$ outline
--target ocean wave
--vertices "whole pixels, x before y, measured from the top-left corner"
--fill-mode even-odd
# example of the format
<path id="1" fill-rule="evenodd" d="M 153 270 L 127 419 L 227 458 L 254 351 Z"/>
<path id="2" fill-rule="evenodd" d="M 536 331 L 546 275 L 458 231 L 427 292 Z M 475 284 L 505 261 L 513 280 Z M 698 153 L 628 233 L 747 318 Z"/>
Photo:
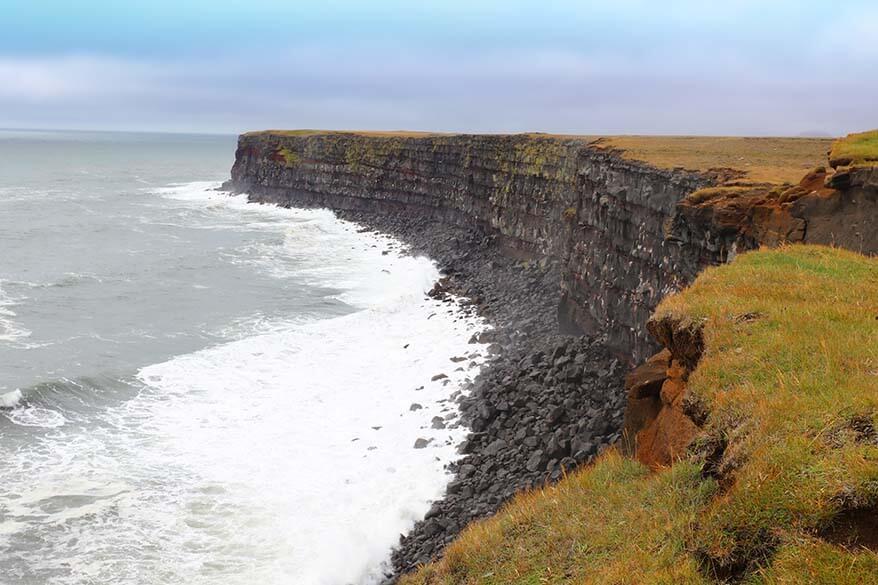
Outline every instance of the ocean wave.
<path id="1" fill-rule="evenodd" d="M 0 395 L 0 409 L 7 409 L 12 408 L 19 404 L 22 398 L 22 394 L 20 390 L 16 388 L 16 390 Z"/>
<path id="2" fill-rule="evenodd" d="M 219 190 L 221 183 L 199 181 L 188 183 L 182 183 L 160 188 L 143 188 L 142 192 L 159 196 L 167 200 L 173 200 L 181 205 L 174 219 L 165 218 L 160 221 L 143 218 L 144 222 L 173 227 L 185 227 L 191 229 L 246 232 L 257 230 L 277 229 L 280 221 L 286 222 L 307 221 L 316 216 L 332 217 L 331 213 L 325 210 L 290 210 L 271 205 L 257 205 L 249 203 L 247 195 L 235 194 Z"/>
<path id="3" fill-rule="evenodd" d="M 57 379 L 37 383 L 29 387 L 16 389 L 0 396 L 0 408 L 8 409 L 6 413 L 13 422 L 40 420 L 58 421 L 87 420 L 96 413 L 118 405 L 135 396 L 143 388 L 134 380 L 109 374 L 94 376 L 85 376 L 74 378 L 61 377 Z"/>
<path id="4" fill-rule="evenodd" d="M 278 319 L 274 317 L 270 317 L 261 312 L 257 312 L 247 316 L 235 319 L 230 323 L 205 331 L 210 335 L 225 340 L 233 341 L 255 336 L 288 331 L 292 330 L 314 321 L 314 318 L 302 315 L 286 319 Z"/>
<path id="5" fill-rule="evenodd" d="M 10 288 L 43 289 L 46 288 L 65 288 L 79 285 L 84 282 L 94 282 L 100 284 L 105 282 L 105 278 L 93 273 L 81 273 L 67 272 L 59 279 L 55 281 L 45 282 L 38 282 L 18 280 L 5 280 L 1 283 Z M 130 279 L 121 279 L 125 281 L 130 281 Z M 0 293 L 1 298 L 3 293 Z"/>
<path id="6" fill-rule="evenodd" d="M 63 414 L 55 410 L 48 409 L 34 406 L 21 406 L 23 407 L 13 408 L 5 413 L 6 417 L 14 423 L 20 426 L 45 428 L 49 429 L 63 426 L 67 421 Z"/>
<path id="7" fill-rule="evenodd" d="M 255 334 L 142 368 L 129 386 L 129 399 L 105 403 L 108 385 L 125 382 L 114 378 L 62 379 L 30 387 L 3 416 L 17 426 L 45 429 L 39 440 L 8 455 L 0 474 L 5 489 L 0 501 L 7 513 L 0 541 L 52 534 L 46 546 L 27 550 L 14 561 L 34 575 L 51 574 L 73 558 L 92 559 L 94 551 L 106 551 L 88 569 L 97 582 L 118 579 L 133 560 L 125 551 L 149 548 L 153 554 L 136 560 L 150 574 L 157 574 L 159 558 L 163 582 L 222 583 L 379 583 L 382 566 L 401 532 L 407 531 L 443 490 L 448 478 L 444 465 L 458 456 L 455 447 L 467 431 L 453 423 L 457 408 L 447 398 L 478 368 L 460 369 L 449 357 L 465 354 L 478 365 L 485 347 L 466 343 L 484 325 L 479 319 L 462 319 L 449 305 L 424 298 L 419 294 L 396 293 L 388 304 L 339 317 L 306 322 L 277 322 Z M 432 439 L 427 449 L 412 449 L 417 438 Z M 448 421 L 447 429 L 432 428 L 435 416 Z M 448 374 L 448 380 L 431 380 L 440 371 Z M 57 583 L 76 583 L 73 575 Z"/>
<path id="8" fill-rule="evenodd" d="M 449 358 L 462 353 L 480 364 L 482 347 L 467 344 L 473 332 L 484 327 L 479 320 L 456 320 L 458 313 L 423 297 L 423 289 L 416 285 L 417 295 L 397 290 L 388 303 L 340 317 L 301 324 L 227 343 L 144 368 L 137 377 L 150 389 L 141 396 L 136 416 L 152 420 L 153 432 L 169 441 L 161 454 L 175 453 L 174 459 L 198 462 L 198 476 L 212 485 L 239 486 L 246 477 L 246 491 L 231 487 L 222 495 L 229 508 L 247 511 L 250 531 L 233 531 L 234 514 L 225 526 L 216 526 L 215 554 L 222 560 L 229 550 L 247 551 L 262 563 L 270 556 L 279 572 L 307 583 L 377 582 L 380 566 L 398 537 L 426 512 L 430 501 L 441 494 L 447 477 L 444 465 L 456 458 L 456 444 L 465 437 L 466 429 L 453 425 L 456 408 L 447 400 L 450 393 L 478 370 L 454 367 Z M 427 450 L 412 449 L 418 437 L 432 440 Z M 447 429 L 432 428 L 435 416 L 449 420 Z M 262 551 L 249 550 L 253 541 L 271 542 Z M 255 581 L 274 582 L 276 575 L 251 575 Z M 439 372 L 448 374 L 448 385 L 431 379 Z M 345 563 L 337 555 L 345 550 Z M 224 582 L 238 582 L 233 575 Z M 416 401 L 421 408 L 409 409 Z"/>
<path id="9" fill-rule="evenodd" d="M 59 410 L 28 403 L 24 398 L 24 394 L 19 388 L 10 392 L 0 395 L 0 409 L 8 420 L 19 426 L 49 428 L 56 428 L 64 425 L 68 421 Z"/>
<path id="10" fill-rule="evenodd" d="M 194 182 L 174 184 L 166 187 L 142 189 L 145 192 L 155 194 L 164 198 L 189 203 L 197 210 L 225 211 L 232 212 L 227 217 L 234 220 L 223 227 L 234 227 L 257 228 L 270 225 L 274 222 L 252 221 L 259 218 L 278 218 L 287 220 L 299 218 L 306 219 L 319 215 L 333 216 L 328 210 L 311 210 L 290 209 L 272 205 L 263 205 L 250 203 L 247 194 L 235 194 L 220 190 L 222 183 L 216 182 L 198 181 Z"/>
<path id="11" fill-rule="evenodd" d="M 30 337 L 32 332 L 18 323 L 15 319 L 17 313 L 10 308 L 20 303 L 22 299 L 8 295 L 2 288 L 2 282 L 0 282 L 0 343 L 5 343 L 17 347 L 24 347 L 28 345 L 24 340 Z"/>
<path id="12" fill-rule="evenodd" d="M 431 261 L 397 254 L 402 245 L 387 237 L 358 232 L 358 225 L 336 220 L 329 210 L 293 210 L 247 204 L 245 196 L 229 197 L 213 190 L 219 183 L 192 183 L 171 187 L 155 194 L 184 202 L 163 215 L 206 226 L 233 224 L 262 233 L 228 252 L 228 262 L 249 262 L 273 278 L 293 278 L 328 289 L 350 306 L 315 317 L 270 318 L 257 312 L 215 327 L 225 342 L 144 367 L 133 376 L 60 379 L 22 389 L 0 413 L 4 431 L 24 439 L 2 454 L 0 504 L 5 520 L 0 527 L 0 550 L 16 549 L 16 557 L 4 560 L 4 569 L 33 581 L 71 585 L 82 581 L 132 583 L 147 574 L 157 583 L 378 583 L 392 547 L 444 490 L 449 477 L 445 465 L 457 458 L 456 445 L 465 435 L 453 397 L 483 364 L 485 347 L 467 341 L 486 325 L 478 318 L 465 317 L 451 304 L 428 299 L 424 294 L 439 275 Z M 431 440 L 427 448 L 413 449 L 418 438 Z"/>
<path id="13" fill-rule="evenodd" d="M 259 239 L 220 253 L 231 263 L 255 266 L 265 274 L 278 279 L 299 279 L 308 285 L 337 289 L 336 299 L 359 308 L 377 307 L 393 302 L 400 291 L 407 296 L 428 289 L 435 280 L 435 268 L 429 260 L 404 255 L 405 246 L 395 238 L 374 232 L 362 233 L 358 224 L 337 218 L 332 211 L 325 209 L 300 209 L 248 203 L 247 195 L 233 195 L 217 190 L 221 184 L 216 182 L 191 182 L 149 191 L 168 198 L 190 202 L 203 211 L 205 202 L 210 202 L 210 209 L 227 211 L 232 214 L 234 229 L 274 231 L 278 238 L 271 240 Z M 207 222 L 201 227 L 229 228 L 230 221 Z"/>

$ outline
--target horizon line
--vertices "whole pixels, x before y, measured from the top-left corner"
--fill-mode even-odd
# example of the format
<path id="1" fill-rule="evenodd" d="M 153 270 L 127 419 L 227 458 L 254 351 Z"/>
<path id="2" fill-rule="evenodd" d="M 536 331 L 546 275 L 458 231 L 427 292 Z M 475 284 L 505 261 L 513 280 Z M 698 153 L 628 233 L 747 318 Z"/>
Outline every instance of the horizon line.
<path id="1" fill-rule="evenodd" d="M 516 131 L 456 131 L 385 129 L 319 129 L 299 127 L 247 130 L 236 132 L 123 129 L 60 128 L 52 127 L 26 127 L 0 126 L 0 132 L 55 132 L 117 134 L 145 134 L 191 136 L 238 137 L 250 133 L 292 132 L 309 131 L 317 134 L 330 132 L 355 134 L 382 133 L 406 133 L 432 135 L 541 135 L 577 138 L 592 137 L 596 138 L 607 137 L 673 137 L 684 138 L 688 137 L 709 138 L 756 138 L 813 139 L 836 139 L 846 136 L 822 132 L 804 132 L 794 135 L 760 134 L 673 133 L 628 132 L 622 133 L 605 132 L 583 133 L 553 132 L 536 130 Z"/>

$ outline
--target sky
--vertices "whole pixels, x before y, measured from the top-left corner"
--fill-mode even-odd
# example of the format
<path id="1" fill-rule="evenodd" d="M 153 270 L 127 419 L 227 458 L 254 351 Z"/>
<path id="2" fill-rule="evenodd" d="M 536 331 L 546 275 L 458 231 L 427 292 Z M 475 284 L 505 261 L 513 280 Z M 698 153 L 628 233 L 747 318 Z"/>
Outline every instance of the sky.
<path id="1" fill-rule="evenodd" d="M 675 0 L 407 1 L 277 0 L 0 0 L 0 127 L 228 133 L 267 128 L 398 129 L 473 132 L 537 131 L 584 134 L 831 135 L 878 127 L 878 0 Z"/>

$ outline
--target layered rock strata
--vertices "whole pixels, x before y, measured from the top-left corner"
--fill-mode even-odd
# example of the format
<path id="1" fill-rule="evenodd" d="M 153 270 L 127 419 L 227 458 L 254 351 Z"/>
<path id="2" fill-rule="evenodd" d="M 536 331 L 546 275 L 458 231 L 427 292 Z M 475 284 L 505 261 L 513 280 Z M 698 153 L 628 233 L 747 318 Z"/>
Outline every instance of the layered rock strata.
<path id="1" fill-rule="evenodd" d="M 697 407 L 686 402 L 685 382 L 700 353 L 696 338 L 648 318 L 663 296 L 691 282 L 703 267 L 725 261 L 744 249 L 787 242 L 834 243 L 869 253 L 878 252 L 878 176 L 873 168 L 817 169 L 795 187 L 736 183 L 741 174 L 722 169 L 708 173 L 656 169 L 582 139 L 533 135 L 497 136 L 365 134 L 304 131 L 254 133 L 241 136 L 228 189 L 248 193 L 253 201 L 290 206 L 332 208 L 344 217 L 394 235 L 437 261 L 447 277 L 430 293 L 454 303 L 449 293 L 466 298 L 466 310 L 477 310 L 493 323 L 496 358 L 485 368 L 460 408 L 472 430 L 446 495 L 400 544 L 393 557 L 396 574 L 435 557 L 467 522 L 492 513 L 517 490 L 558 479 L 565 469 L 589 460 L 598 451 L 625 435 L 628 449 L 649 465 L 664 466 L 687 449 L 699 421 Z M 642 361 L 659 347 L 648 330 L 666 349 L 628 377 L 624 434 L 621 426 L 625 395 L 621 380 L 627 365 Z M 586 333 L 585 337 L 565 337 L 559 333 Z"/>
<path id="2" fill-rule="evenodd" d="M 232 173 L 231 187 L 249 193 L 254 200 L 288 205 L 323 206 L 338 210 L 409 214 L 451 225 L 466 226 L 494 236 L 509 255 L 529 259 L 550 258 L 561 265 L 557 302 L 561 326 L 565 331 L 605 334 L 609 344 L 637 361 L 656 349 L 644 326 L 651 312 L 664 295 L 689 282 L 703 265 L 720 259 L 719 254 L 690 240 L 684 245 L 666 237 L 678 203 L 689 193 L 714 183 L 712 175 L 656 169 L 589 145 L 585 140 L 524 135 L 506 136 L 431 135 L 419 137 L 326 133 L 309 134 L 258 133 L 241 136 Z"/>
<path id="3" fill-rule="evenodd" d="M 240 136 L 230 186 L 259 201 L 389 214 L 400 213 L 479 230 L 496 237 L 508 254 L 523 258 L 550 258 L 560 263 L 558 315 L 562 330 L 605 334 L 609 344 L 639 362 L 658 349 L 645 329 L 650 313 L 664 295 L 690 282 L 703 266 L 724 262 L 740 250 L 786 242 L 833 244 L 868 253 L 878 253 L 878 172 L 874 165 L 817 169 L 795 186 L 746 184 L 743 173 L 721 168 L 707 173 L 659 169 L 620 157 L 620 153 L 584 139 L 536 135 L 441 135 L 379 134 L 300 131 L 251 133 Z"/>

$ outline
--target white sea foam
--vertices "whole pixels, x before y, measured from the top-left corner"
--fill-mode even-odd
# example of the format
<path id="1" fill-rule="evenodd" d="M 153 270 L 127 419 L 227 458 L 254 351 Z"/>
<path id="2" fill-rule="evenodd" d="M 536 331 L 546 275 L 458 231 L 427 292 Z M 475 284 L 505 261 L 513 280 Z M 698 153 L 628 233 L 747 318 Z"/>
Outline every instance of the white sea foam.
<path id="1" fill-rule="evenodd" d="M 217 190 L 219 183 L 194 182 L 153 190 L 164 197 L 194 203 L 201 210 L 207 201 L 214 212 L 222 214 L 217 223 L 205 223 L 201 227 L 229 229 L 264 229 L 276 231 L 283 239 L 282 245 L 260 241 L 227 253 L 231 262 L 251 264 L 278 278 L 298 277 L 311 284 L 343 289 L 340 300 L 362 307 L 389 302 L 398 290 L 408 290 L 412 278 L 418 278 L 417 286 L 430 287 L 436 274 L 423 269 L 425 260 L 387 252 L 405 248 L 398 240 L 375 232 L 359 233 L 357 224 L 337 219 L 331 211 L 324 209 L 286 209 L 270 205 L 249 204 L 246 194 L 233 195 Z M 321 249 L 339 253 L 330 257 L 320 254 Z"/>
<path id="2" fill-rule="evenodd" d="M 16 321 L 17 313 L 10 308 L 14 306 L 21 300 L 12 297 L 5 293 L 0 282 L 0 343 L 8 343 L 17 346 L 24 344 L 24 340 L 30 336 L 31 332 Z"/>
<path id="3" fill-rule="evenodd" d="M 120 406 L 102 411 L 84 432 L 40 406 L 22 405 L 4 413 L 17 424 L 40 423 L 46 436 L 4 462 L 10 482 L 0 500 L 6 519 L 0 530 L 0 550 L 15 550 L 14 562 L 58 585 L 87 582 L 146 583 L 339 585 L 377 582 L 392 547 L 443 491 L 448 478 L 444 465 L 456 457 L 456 444 L 466 435 L 463 428 L 431 429 L 432 418 L 457 416 L 450 394 L 477 371 L 485 348 L 467 341 L 485 325 L 423 295 L 439 275 L 430 260 L 381 253 L 398 243 L 380 236 L 356 233 L 356 226 L 336 220 L 330 213 L 245 206 L 243 200 L 207 190 L 214 184 L 181 185 L 161 194 L 195 202 L 214 201 L 212 210 L 225 225 L 236 212 L 245 228 L 275 230 L 279 244 L 233 254 L 232 261 L 248 262 L 281 280 L 293 275 L 336 290 L 356 310 L 340 317 L 267 321 L 262 314 L 227 326 L 231 341 L 143 368 L 138 374 L 140 393 Z M 3 549 L 36 523 L 43 525 L 50 545 Z M 468 356 L 477 365 L 460 370 L 453 356 Z M 412 448 L 418 437 L 433 440 L 425 450 Z M 448 380 L 430 381 L 441 372 Z"/>
<path id="4" fill-rule="evenodd" d="M 0 396 L 0 408 L 12 408 L 18 404 L 22 400 L 22 395 L 21 390 L 17 389 L 10 392 L 5 393 Z"/>
<path id="5" fill-rule="evenodd" d="M 386 557 L 397 537 L 428 509 L 430 500 L 440 495 L 446 479 L 443 464 L 454 458 L 454 446 L 463 436 L 463 430 L 430 431 L 431 418 L 454 412 L 445 400 L 453 386 L 429 381 L 433 375 L 446 371 L 455 385 L 467 374 L 455 371 L 448 358 L 464 350 L 473 329 L 446 314 L 426 320 L 436 306 L 419 301 L 364 311 L 286 331 L 252 337 L 143 369 L 140 378 L 157 392 L 144 394 L 138 417 L 149 418 L 153 433 L 166 441 L 144 458 L 147 465 L 187 465 L 203 484 L 225 487 L 209 504 L 231 511 L 223 520 L 191 514 L 192 523 L 210 522 L 210 531 L 187 529 L 178 538 L 199 540 L 219 566 L 231 567 L 213 574 L 226 583 L 264 582 L 331 583 L 364 582 Z M 434 445 L 424 450 L 412 449 L 417 437 L 434 438 Z M 242 572 L 232 561 L 240 555 L 251 559 L 253 566 Z M 202 503 L 203 493 L 184 496 Z M 425 408 L 410 412 L 409 408 L 415 401 Z"/>
<path id="6" fill-rule="evenodd" d="M 17 408 L 13 408 L 6 415 L 11 421 L 20 426 L 48 428 L 54 428 L 62 426 L 67 422 L 63 414 L 56 410 L 33 406 L 25 406 Z M 19 393 L 17 404 L 21 399 L 21 394 Z"/>

